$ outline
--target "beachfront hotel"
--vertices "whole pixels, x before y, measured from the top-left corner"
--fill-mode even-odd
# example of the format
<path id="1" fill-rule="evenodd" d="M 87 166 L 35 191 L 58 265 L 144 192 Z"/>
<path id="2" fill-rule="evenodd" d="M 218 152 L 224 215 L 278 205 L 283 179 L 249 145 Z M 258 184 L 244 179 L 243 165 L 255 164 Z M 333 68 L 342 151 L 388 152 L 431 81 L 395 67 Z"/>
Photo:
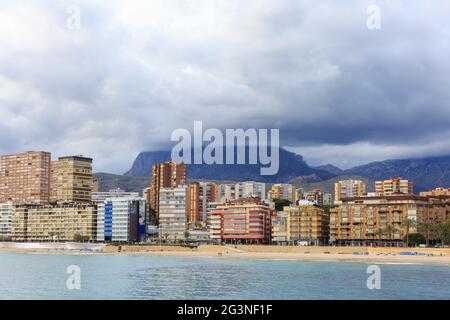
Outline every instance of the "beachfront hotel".
<path id="1" fill-rule="evenodd" d="M 225 243 L 260 244 L 269 243 L 271 239 L 271 219 L 274 212 L 267 203 L 263 202 L 257 197 L 248 198 L 228 201 L 213 208 L 210 211 L 209 227 L 210 227 L 211 240 L 216 243 Z"/>
<path id="2" fill-rule="evenodd" d="M 428 223 L 435 225 L 446 220 L 450 215 L 450 197 L 446 196 L 434 197 L 425 197 L 403 194 L 386 196 L 373 196 L 346 198 L 341 199 L 341 203 L 336 207 L 331 209 L 330 220 L 330 241 L 337 244 L 342 245 L 355 244 L 359 245 L 378 244 L 400 244 L 404 242 L 407 233 L 413 233 L 417 232 L 416 226 L 421 223 Z M 417 222 L 415 226 L 408 226 L 407 219 Z"/>
<path id="3" fill-rule="evenodd" d="M 278 244 L 290 244 L 319 245 L 324 245 L 328 244 L 329 232 L 329 214 L 314 203 L 308 201 L 300 200 L 299 205 L 284 206 L 283 211 L 276 213 L 272 219 L 272 242 Z"/>
<path id="4" fill-rule="evenodd" d="M 97 205 L 81 203 L 68 203 L 70 204 L 46 205 L 18 205 L 13 208 L 12 231 L 12 240 L 20 242 L 74 241 L 78 235 L 82 237 L 87 241 L 94 241 L 96 237 L 97 213 Z"/>
<path id="5" fill-rule="evenodd" d="M 50 202 L 90 202 L 93 188 L 92 159 L 80 156 L 70 156 L 66 157 L 60 157 L 58 160 L 51 163 L 50 186 Z"/>
<path id="6" fill-rule="evenodd" d="M 37 152 L 31 151 L 23 153 L 11 155 L 5 155 L 0 158 L 0 203 L 11 202 L 15 204 L 49 204 L 50 180 L 51 153 L 41 151 Z"/>

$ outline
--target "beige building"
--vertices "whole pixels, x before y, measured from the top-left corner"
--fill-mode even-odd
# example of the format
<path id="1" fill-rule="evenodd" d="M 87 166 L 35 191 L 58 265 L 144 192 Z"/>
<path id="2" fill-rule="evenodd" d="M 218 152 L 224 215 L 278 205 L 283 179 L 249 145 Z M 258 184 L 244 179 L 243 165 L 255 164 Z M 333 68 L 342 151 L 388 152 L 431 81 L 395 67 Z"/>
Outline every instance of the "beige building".
<path id="1" fill-rule="evenodd" d="M 364 245 L 381 243 L 399 243 L 404 241 L 407 233 L 416 233 L 415 227 L 408 227 L 407 222 L 408 218 L 417 222 L 417 223 L 424 222 L 435 224 L 445 220 L 449 214 L 449 199 L 439 198 L 424 197 L 409 195 L 394 195 L 390 196 L 384 196 L 344 198 L 340 204 L 331 210 L 330 221 L 330 240 L 339 244 L 359 244 Z"/>
<path id="2" fill-rule="evenodd" d="M 391 178 L 391 179 L 380 181 L 375 181 L 375 192 L 380 196 L 387 196 L 397 194 L 406 194 L 413 195 L 413 182 L 410 180 L 399 178 Z"/>
<path id="3" fill-rule="evenodd" d="M 432 190 L 424 192 L 420 192 L 420 196 L 450 196 L 450 188 L 445 188 L 439 187 Z"/>
<path id="4" fill-rule="evenodd" d="M 50 196 L 50 202 L 90 202 L 93 188 L 92 159 L 79 156 L 70 156 L 68 157 L 60 157 L 58 160 L 51 163 Z"/>
<path id="5" fill-rule="evenodd" d="M 48 152 L 37 152 L 31 151 L 29 152 L 12 155 L 6 155 L 1 157 L 0 182 L 0 203 L 12 201 L 15 204 L 48 204 L 49 200 L 50 186 L 50 170 L 51 154 Z"/>
<path id="6" fill-rule="evenodd" d="M 314 204 L 297 205 L 286 206 L 282 212 L 278 212 L 272 219 L 272 241 L 279 243 L 318 245 L 323 245 L 328 244 L 329 232 L 329 214 Z"/>
<path id="7" fill-rule="evenodd" d="M 339 201 L 343 198 L 354 197 L 360 197 L 366 194 L 366 184 L 363 180 L 359 180 L 350 179 L 346 180 L 343 180 L 335 182 L 335 201 Z"/>
<path id="8" fill-rule="evenodd" d="M 160 238 L 169 241 L 184 241 L 186 235 L 188 220 L 187 200 L 188 186 L 183 185 L 175 188 L 161 188 L 159 192 L 159 228 Z"/>
<path id="9" fill-rule="evenodd" d="M 270 198 L 271 200 L 276 199 L 286 199 L 290 201 L 291 203 L 295 204 L 298 199 L 297 198 L 297 191 L 295 185 L 289 184 L 273 184 L 270 193 Z"/>
<path id="10" fill-rule="evenodd" d="M 13 207 L 12 232 L 12 240 L 23 242 L 56 241 L 74 241 L 76 236 L 82 236 L 87 240 L 94 241 L 96 237 L 97 209 L 96 205 L 71 203 L 73 204 L 55 205 L 21 205 Z"/>

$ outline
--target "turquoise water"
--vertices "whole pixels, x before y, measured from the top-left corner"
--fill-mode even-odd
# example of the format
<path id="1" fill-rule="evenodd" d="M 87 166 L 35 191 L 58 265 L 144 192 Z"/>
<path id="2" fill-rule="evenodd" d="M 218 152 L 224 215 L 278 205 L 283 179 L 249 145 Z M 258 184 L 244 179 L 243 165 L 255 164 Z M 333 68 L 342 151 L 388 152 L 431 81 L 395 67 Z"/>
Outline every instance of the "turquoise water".
<path id="1" fill-rule="evenodd" d="M 369 264 L 363 263 L 280 261 L 258 260 L 232 260 L 216 258 L 202 258 L 92 255 L 57 255 L 7 254 L 1 253 L 0 258 L 0 299 L 450 299 L 450 266 L 440 265 L 399 265 L 379 264 L 381 271 L 381 290 L 369 290 L 366 284 L 368 275 L 366 271 Z M 81 290 L 67 290 L 66 281 L 69 276 L 66 272 L 69 265 L 78 265 L 81 271 Z"/>

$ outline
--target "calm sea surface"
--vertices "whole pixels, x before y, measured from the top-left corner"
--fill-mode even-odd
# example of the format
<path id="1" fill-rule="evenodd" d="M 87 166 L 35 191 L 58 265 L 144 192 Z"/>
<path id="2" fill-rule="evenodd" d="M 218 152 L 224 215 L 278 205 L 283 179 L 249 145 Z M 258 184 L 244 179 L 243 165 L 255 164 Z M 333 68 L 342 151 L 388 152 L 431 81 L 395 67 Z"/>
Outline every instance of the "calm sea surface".
<path id="1" fill-rule="evenodd" d="M 443 265 L 413 265 L 377 264 L 381 269 L 381 290 L 369 290 L 366 283 L 369 276 L 366 272 L 369 264 L 363 263 L 281 261 L 257 260 L 232 260 L 216 258 L 200 258 L 90 255 L 45 255 L 0 253 L 0 299 L 450 299 L 450 267 Z M 69 265 L 78 265 L 81 271 L 81 290 L 67 290 L 66 282 L 69 276 L 66 272 Z"/>

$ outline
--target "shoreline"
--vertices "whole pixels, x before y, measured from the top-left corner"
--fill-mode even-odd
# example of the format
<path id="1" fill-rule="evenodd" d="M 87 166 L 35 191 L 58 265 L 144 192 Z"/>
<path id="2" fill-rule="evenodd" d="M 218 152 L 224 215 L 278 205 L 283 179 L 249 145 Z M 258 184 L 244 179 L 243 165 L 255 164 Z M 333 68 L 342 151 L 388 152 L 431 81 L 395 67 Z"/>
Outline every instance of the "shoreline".
<path id="1" fill-rule="evenodd" d="M 34 248 L 0 248 L 0 253 L 31 254 L 87 255 L 140 256 L 175 257 L 190 257 L 224 259 L 238 259 L 280 261 L 304 261 L 327 262 L 352 262 L 382 264 L 399 264 L 403 265 L 414 264 L 427 264 L 450 265 L 450 249 L 396 248 L 392 248 L 330 247 L 286 247 L 250 246 L 200 246 L 197 250 L 183 247 L 165 246 L 123 246 L 121 253 L 116 246 L 106 246 L 102 251 L 70 250 Z M 403 255 L 399 252 L 414 252 L 418 255 Z"/>

